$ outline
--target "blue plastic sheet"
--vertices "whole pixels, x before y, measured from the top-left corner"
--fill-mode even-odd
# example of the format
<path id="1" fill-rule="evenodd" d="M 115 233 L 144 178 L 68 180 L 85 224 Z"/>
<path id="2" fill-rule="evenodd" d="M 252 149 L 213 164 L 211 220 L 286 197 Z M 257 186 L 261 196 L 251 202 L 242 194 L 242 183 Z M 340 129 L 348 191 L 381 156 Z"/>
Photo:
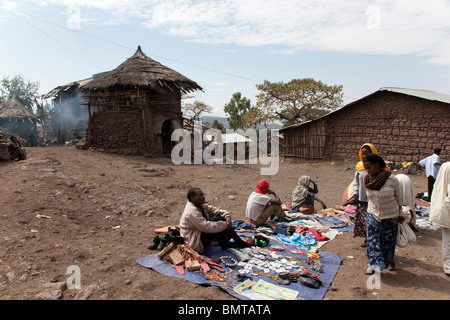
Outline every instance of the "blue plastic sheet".
<path id="1" fill-rule="evenodd" d="M 341 264 L 343 258 L 333 253 L 324 251 L 320 251 L 322 266 L 324 272 L 319 274 L 323 284 L 318 289 L 306 287 L 299 282 L 286 285 L 282 285 L 270 278 L 258 275 L 251 276 L 254 281 L 261 279 L 274 284 L 294 290 L 299 292 L 298 298 L 309 300 L 322 300 L 333 280 Z M 202 285 L 208 285 L 221 286 L 218 284 L 209 282 L 201 271 L 185 271 L 184 275 L 179 275 L 174 268 L 160 259 L 154 254 L 138 259 L 137 263 L 144 267 L 149 268 L 161 274 L 172 277 L 180 278 L 190 282 Z M 208 246 L 203 254 L 206 256 L 218 258 L 222 256 L 231 256 L 237 259 L 232 253 L 217 246 L 212 247 Z M 306 262 L 306 256 L 297 254 L 290 253 L 290 249 L 302 249 L 295 246 L 287 246 L 286 250 L 275 252 L 279 255 L 292 256 L 298 259 L 304 259 L 305 263 L 301 266 L 310 267 Z M 247 300 L 247 297 L 238 294 L 231 290 L 223 289 L 229 294 L 241 300 Z M 283 245 L 275 240 L 270 240 L 269 245 L 264 249 L 268 249 L 272 245 Z M 239 272 L 232 268 L 233 272 L 227 276 L 232 277 L 233 273 Z M 221 268 L 227 269 L 223 264 Z"/>

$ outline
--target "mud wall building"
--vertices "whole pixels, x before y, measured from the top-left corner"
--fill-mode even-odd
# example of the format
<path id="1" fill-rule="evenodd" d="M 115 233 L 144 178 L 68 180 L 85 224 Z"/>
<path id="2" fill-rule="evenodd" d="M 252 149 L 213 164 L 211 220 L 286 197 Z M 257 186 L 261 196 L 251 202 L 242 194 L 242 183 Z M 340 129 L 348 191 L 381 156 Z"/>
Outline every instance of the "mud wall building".
<path id="1" fill-rule="evenodd" d="M 136 53 L 115 69 L 100 76 L 82 87 L 82 91 L 86 94 L 86 103 L 89 114 L 89 119 L 86 134 L 86 146 L 100 148 L 113 152 L 131 154 L 170 154 L 172 145 L 171 136 L 174 129 L 183 128 L 183 121 L 181 109 L 181 95 L 195 90 L 203 90 L 198 84 L 175 71 L 164 66 L 145 55 L 139 46 Z"/>
<path id="2" fill-rule="evenodd" d="M 429 91 L 394 88 L 383 88 L 363 98 L 351 103 L 336 111 L 318 119 L 284 128 L 280 130 L 284 137 L 281 153 L 286 156 L 297 157 L 307 159 L 342 159 L 355 160 L 359 149 L 362 144 L 368 142 L 374 144 L 380 154 L 385 160 L 395 162 L 412 161 L 416 162 L 425 157 L 432 154 L 434 148 L 438 147 L 442 149 L 441 155 L 442 159 L 450 160 L 450 96 Z"/>

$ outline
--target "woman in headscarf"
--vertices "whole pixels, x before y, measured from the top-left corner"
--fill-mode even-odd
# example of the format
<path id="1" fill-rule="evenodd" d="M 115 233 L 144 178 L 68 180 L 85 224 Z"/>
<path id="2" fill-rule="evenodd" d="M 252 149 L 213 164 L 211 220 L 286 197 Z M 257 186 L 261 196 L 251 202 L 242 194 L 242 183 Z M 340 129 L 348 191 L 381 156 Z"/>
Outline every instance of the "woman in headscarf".
<path id="1" fill-rule="evenodd" d="M 266 179 L 262 179 L 257 182 L 256 190 L 251 193 L 248 199 L 246 207 L 246 212 L 245 216 L 249 218 L 251 223 L 256 225 L 261 224 L 266 222 L 273 213 L 279 221 L 283 220 L 285 217 L 284 211 L 281 206 L 281 201 L 278 195 L 273 191 L 269 189 L 269 183 Z M 273 194 L 274 198 L 268 196 Z"/>
<path id="2" fill-rule="evenodd" d="M 322 204 L 322 206 L 325 210 L 326 206 L 325 203 L 316 196 L 318 192 L 318 188 L 316 183 L 308 176 L 304 175 L 299 178 L 298 183 L 294 190 L 292 192 L 292 211 L 298 211 L 302 213 L 309 214 L 314 213 L 314 202 L 315 200 Z M 313 188 L 309 187 L 312 182 Z"/>
<path id="3" fill-rule="evenodd" d="M 366 193 L 363 184 L 363 180 L 367 173 L 366 169 L 364 168 L 363 161 L 364 157 L 369 154 L 378 154 L 377 150 L 373 145 L 369 143 L 365 143 L 360 147 L 359 152 L 359 156 L 360 160 L 357 164 L 355 168 L 355 173 L 353 185 L 353 199 L 356 203 L 357 209 L 356 209 L 354 229 L 353 237 L 360 237 L 364 238 L 363 242 L 359 245 L 362 247 L 366 247 L 366 226 L 367 204 L 368 206 Z"/>
<path id="4" fill-rule="evenodd" d="M 368 199 L 367 218 L 367 240 L 366 251 L 369 263 L 369 267 L 365 271 L 366 274 L 372 274 L 376 268 L 393 270 L 395 269 L 394 256 L 398 230 L 398 223 L 403 220 L 400 215 L 402 206 L 401 199 L 400 188 L 398 179 L 387 170 L 385 161 L 379 156 L 375 154 L 369 154 L 364 158 L 363 162 L 367 172 L 363 182 Z"/>
<path id="5" fill-rule="evenodd" d="M 445 162 L 441 167 L 435 181 L 431 198 L 430 213 L 430 222 L 436 223 L 442 227 L 442 260 L 444 272 L 447 276 L 450 276 L 450 162 Z"/>

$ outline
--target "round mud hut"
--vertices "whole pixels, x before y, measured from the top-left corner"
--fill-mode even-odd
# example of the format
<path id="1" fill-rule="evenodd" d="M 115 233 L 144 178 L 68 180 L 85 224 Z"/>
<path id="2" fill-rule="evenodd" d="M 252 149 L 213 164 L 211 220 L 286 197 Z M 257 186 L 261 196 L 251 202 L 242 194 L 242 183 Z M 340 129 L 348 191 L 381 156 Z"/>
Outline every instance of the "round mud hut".
<path id="1" fill-rule="evenodd" d="M 3 133 L 8 136 L 15 135 L 24 140 L 26 146 L 37 146 L 37 123 L 39 122 L 39 118 L 34 113 L 28 109 L 14 96 L 12 98 L 0 104 L 0 128 L 3 128 Z"/>
<path id="2" fill-rule="evenodd" d="M 183 127 L 183 121 L 181 109 L 181 94 L 203 89 L 197 83 L 175 71 L 146 56 L 139 45 L 136 53 L 112 71 L 101 74 L 85 85 L 80 89 L 85 93 L 84 100 L 88 108 L 89 118 L 86 133 L 86 147 L 92 147 L 115 153 L 135 155 L 159 155 L 170 154 L 172 147 L 171 135 L 174 130 Z"/>

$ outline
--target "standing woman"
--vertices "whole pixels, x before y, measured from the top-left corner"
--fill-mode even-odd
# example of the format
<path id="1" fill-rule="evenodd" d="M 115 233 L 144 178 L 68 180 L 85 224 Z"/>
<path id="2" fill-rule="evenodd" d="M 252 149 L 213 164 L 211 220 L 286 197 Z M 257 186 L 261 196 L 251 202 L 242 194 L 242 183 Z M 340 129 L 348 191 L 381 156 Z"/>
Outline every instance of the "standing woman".
<path id="1" fill-rule="evenodd" d="M 363 161 L 366 155 L 371 154 L 378 154 L 376 149 L 373 145 L 369 143 L 364 143 L 361 147 L 359 151 L 359 156 L 360 160 L 357 164 L 355 169 L 355 173 L 353 187 L 353 198 L 356 203 L 357 209 L 356 208 L 354 231 L 353 237 L 360 237 L 365 238 L 360 245 L 362 247 L 366 247 L 366 225 L 367 205 L 368 207 L 366 192 L 363 184 L 363 180 L 367 173 L 366 169 L 364 168 Z"/>
<path id="2" fill-rule="evenodd" d="M 370 154 L 365 157 L 363 162 L 368 174 L 364 179 L 364 184 L 368 198 L 367 221 L 367 240 L 366 249 L 369 265 L 365 272 L 367 274 L 372 274 L 375 268 L 384 269 L 388 268 L 391 271 L 395 269 L 394 256 L 398 230 L 398 225 L 400 217 L 401 199 L 399 182 L 396 177 L 387 170 L 385 161 L 379 156 L 375 154 Z"/>
<path id="3" fill-rule="evenodd" d="M 430 222 L 438 224 L 442 227 L 442 260 L 444 272 L 446 275 L 450 276 L 450 162 L 445 162 L 440 169 L 434 184 L 434 189 L 431 197 L 430 216 Z"/>

